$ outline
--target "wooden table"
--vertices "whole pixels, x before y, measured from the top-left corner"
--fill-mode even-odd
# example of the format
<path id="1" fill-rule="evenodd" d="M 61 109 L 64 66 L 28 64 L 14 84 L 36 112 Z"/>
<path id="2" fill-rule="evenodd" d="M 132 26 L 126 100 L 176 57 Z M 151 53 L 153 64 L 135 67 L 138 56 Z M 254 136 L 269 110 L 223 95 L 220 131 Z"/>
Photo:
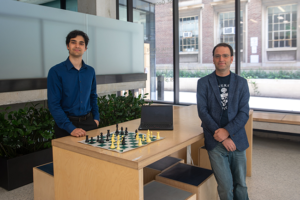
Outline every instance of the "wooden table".
<path id="1" fill-rule="evenodd" d="M 143 200 L 143 168 L 148 165 L 156 161 L 200 140 L 204 137 L 200 119 L 199 119 L 196 106 L 179 107 L 175 106 L 173 110 L 174 131 L 160 131 L 160 136 L 166 138 L 148 145 L 122 154 L 78 143 L 85 138 L 66 137 L 58 139 L 52 140 L 53 150 L 54 176 L 55 192 L 55 200 L 77 200 L 87 199 L 91 200 L 95 199 L 114 200 Z M 140 123 L 139 119 L 119 124 L 119 126 L 127 127 L 131 131 L 137 129 Z M 101 131 L 105 134 L 108 128 L 111 131 L 115 131 L 115 125 L 87 132 L 89 137 L 99 135 Z M 152 133 L 156 136 L 156 130 Z M 145 134 L 146 131 L 139 131 Z"/>

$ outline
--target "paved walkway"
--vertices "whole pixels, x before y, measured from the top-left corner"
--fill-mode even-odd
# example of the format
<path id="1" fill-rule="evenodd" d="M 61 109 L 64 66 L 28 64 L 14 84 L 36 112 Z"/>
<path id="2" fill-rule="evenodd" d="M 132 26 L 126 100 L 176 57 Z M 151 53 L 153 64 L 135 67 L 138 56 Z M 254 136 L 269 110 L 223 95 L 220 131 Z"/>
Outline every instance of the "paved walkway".
<path id="1" fill-rule="evenodd" d="M 256 97 L 252 96 L 251 95 L 249 104 L 251 109 L 260 110 L 280 111 L 285 112 L 300 112 L 300 99 L 292 99 L 278 98 L 260 97 Z M 179 95 L 180 103 L 195 104 L 196 104 L 196 93 L 190 92 L 180 92 Z M 164 93 L 165 101 L 173 101 L 173 92 L 171 91 L 165 91 Z"/>

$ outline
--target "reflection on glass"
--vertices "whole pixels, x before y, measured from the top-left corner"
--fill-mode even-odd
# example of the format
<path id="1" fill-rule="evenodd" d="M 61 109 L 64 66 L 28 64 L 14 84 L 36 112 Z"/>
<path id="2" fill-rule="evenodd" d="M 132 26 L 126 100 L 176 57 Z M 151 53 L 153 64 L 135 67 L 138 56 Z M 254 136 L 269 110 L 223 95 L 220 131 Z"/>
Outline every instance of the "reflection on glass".
<path id="1" fill-rule="evenodd" d="M 119 20 L 123 21 L 127 21 L 127 0 L 119 0 Z"/>

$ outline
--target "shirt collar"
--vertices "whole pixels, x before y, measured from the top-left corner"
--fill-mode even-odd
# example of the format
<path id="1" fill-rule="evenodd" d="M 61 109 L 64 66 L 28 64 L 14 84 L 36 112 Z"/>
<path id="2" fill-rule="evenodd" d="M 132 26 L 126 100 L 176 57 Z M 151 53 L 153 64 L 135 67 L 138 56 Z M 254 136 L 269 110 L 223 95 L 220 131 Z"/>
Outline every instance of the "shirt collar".
<path id="1" fill-rule="evenodd" d="M 66 61 L 66 65 L 68 70 L 73 69 L 71 68 L 75 68 L 71 62 L 70 63 L 69 56 Z M 87 67 L 83 60 L 82 61 L 82 67 L 80 68 L 86 68 Z"/>

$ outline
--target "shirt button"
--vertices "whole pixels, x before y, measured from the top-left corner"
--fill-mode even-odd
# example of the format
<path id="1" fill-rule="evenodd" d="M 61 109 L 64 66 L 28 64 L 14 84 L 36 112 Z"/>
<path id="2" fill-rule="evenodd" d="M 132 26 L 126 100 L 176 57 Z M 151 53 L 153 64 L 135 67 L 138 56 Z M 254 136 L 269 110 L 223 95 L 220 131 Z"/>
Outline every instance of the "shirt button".
<path id="1" fill-rule="evenodd" d="M 81 102 L 82 104 L 82 101 Z"/>

